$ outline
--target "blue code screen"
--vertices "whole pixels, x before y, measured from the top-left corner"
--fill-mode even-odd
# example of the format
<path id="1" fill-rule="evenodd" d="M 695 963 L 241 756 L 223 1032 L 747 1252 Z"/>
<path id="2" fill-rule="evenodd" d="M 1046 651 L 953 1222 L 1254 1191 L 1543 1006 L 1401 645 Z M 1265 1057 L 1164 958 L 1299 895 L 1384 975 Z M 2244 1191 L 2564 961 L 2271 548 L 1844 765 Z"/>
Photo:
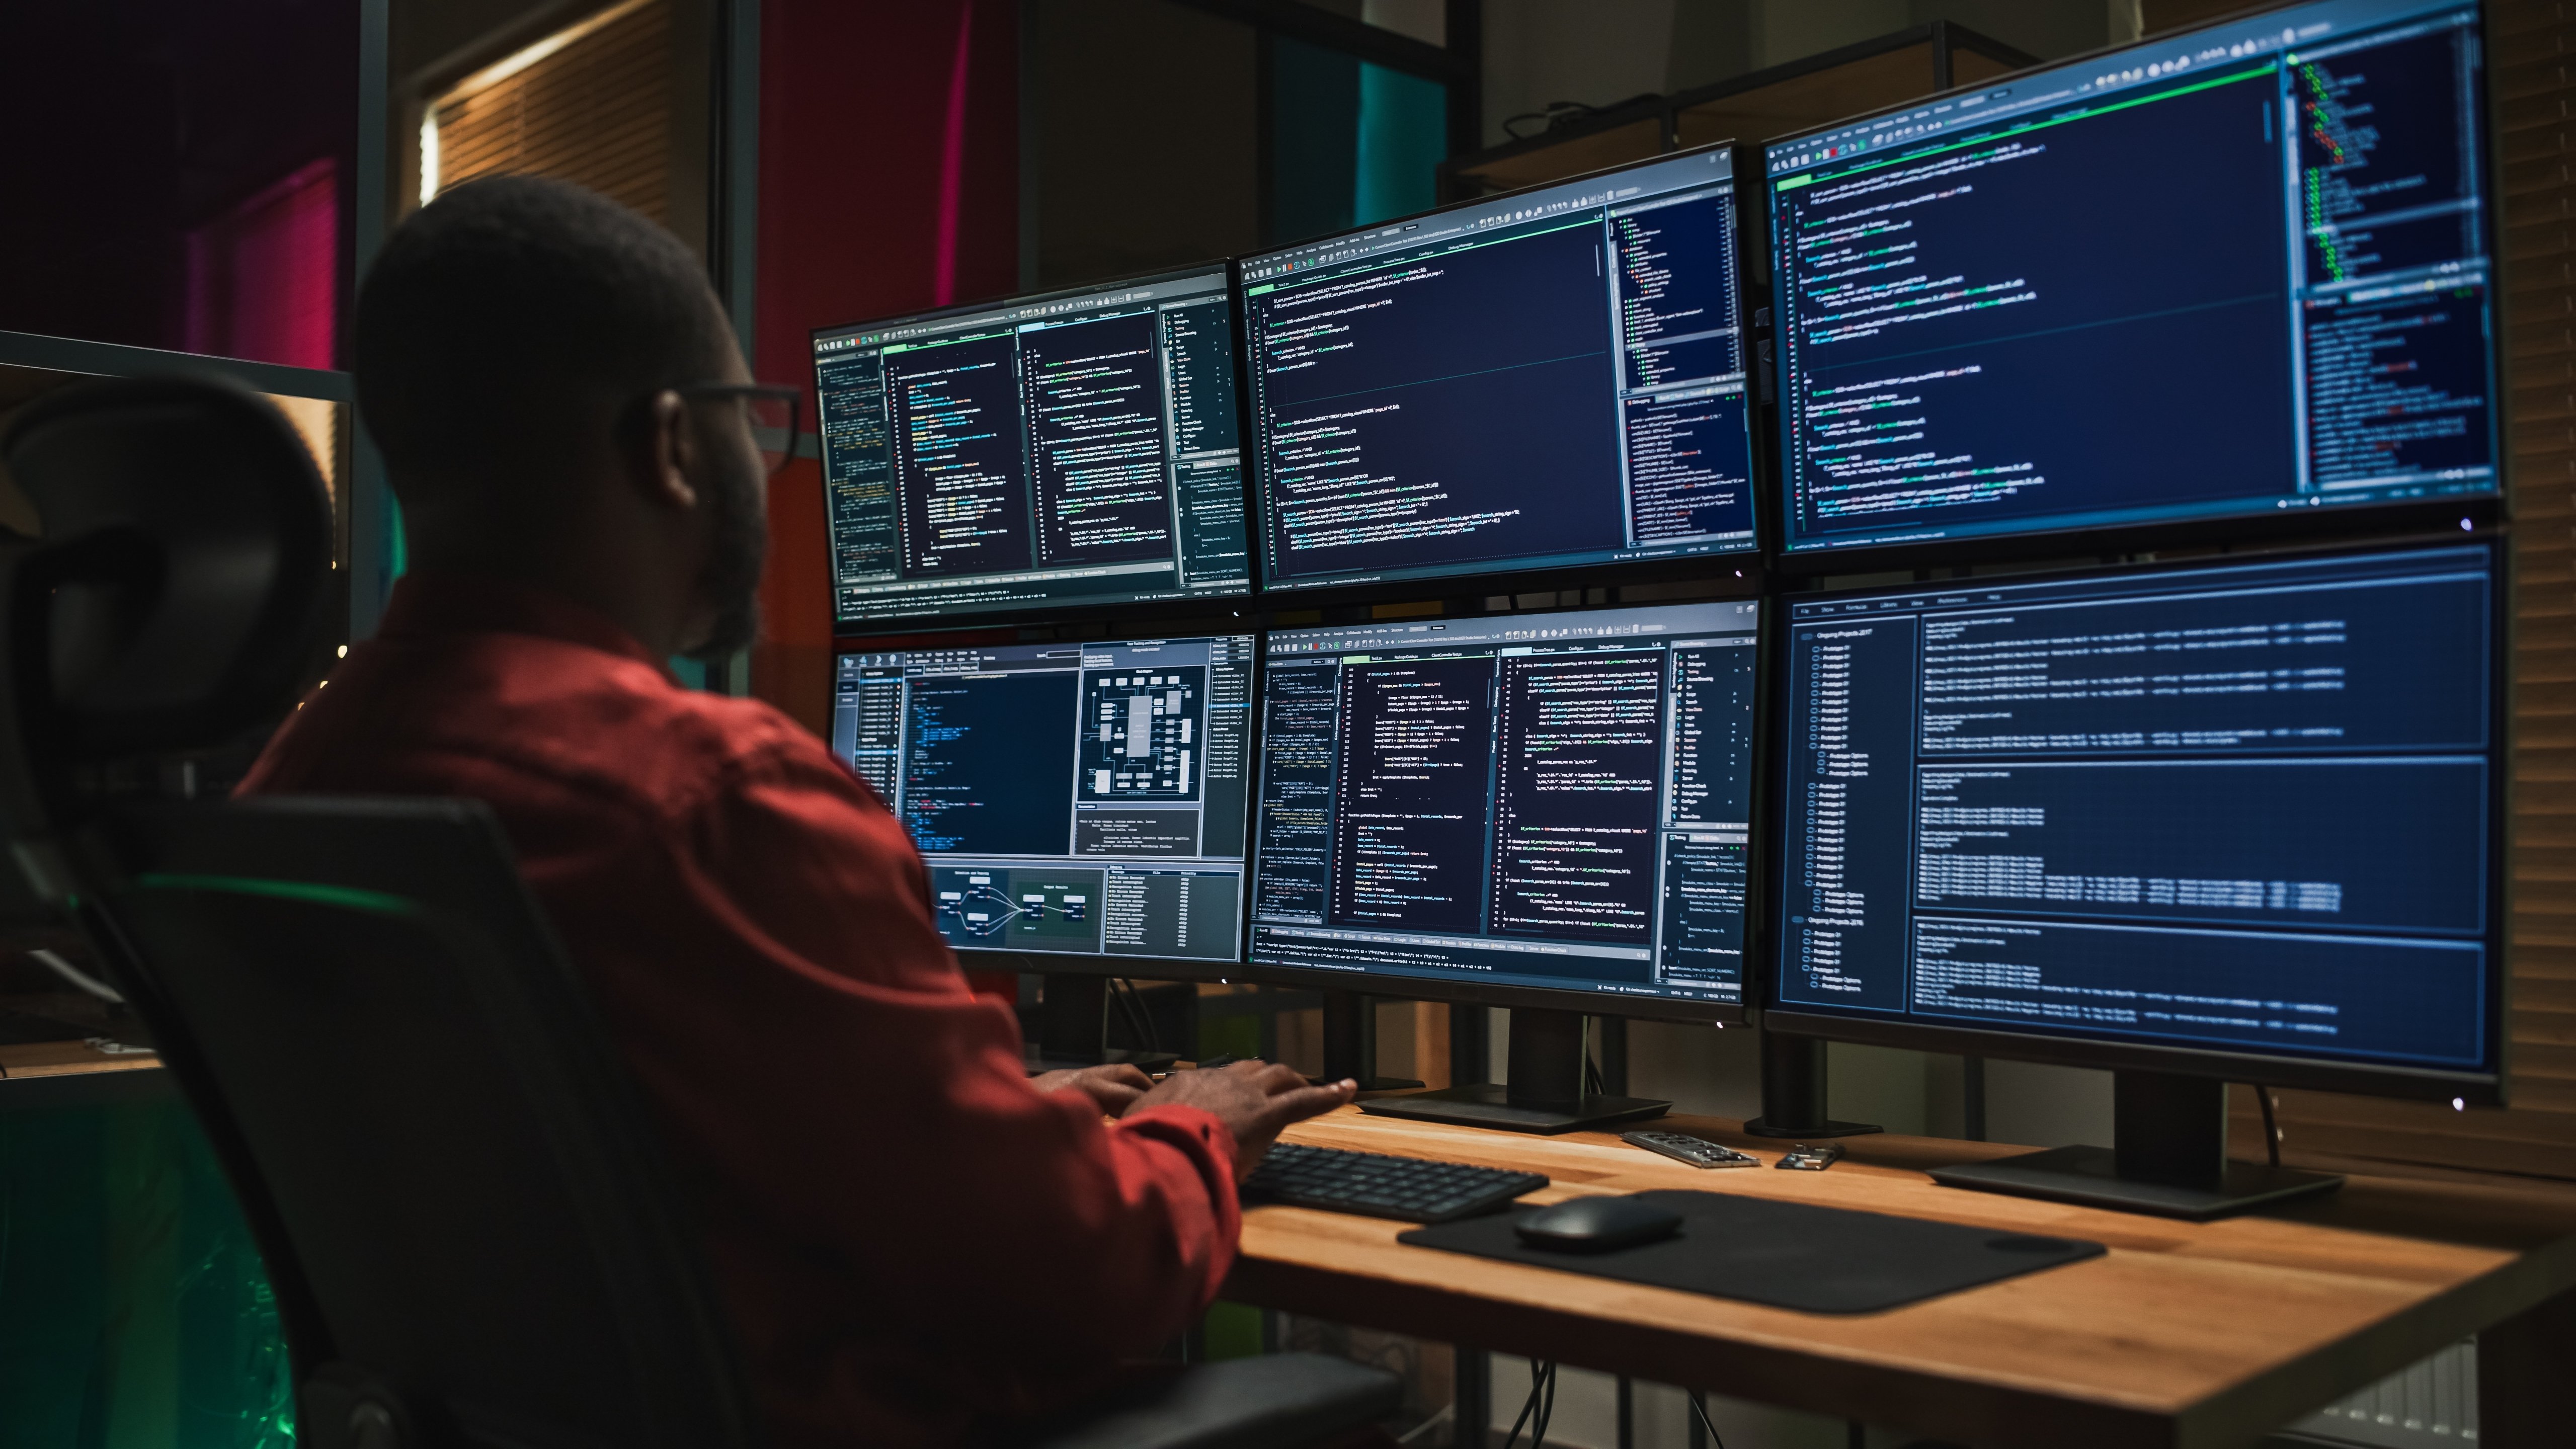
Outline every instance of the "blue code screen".
<path id="1" fill-rule="evenodd" d="M 1767 149 L 1781 345 L 1785 548 L 1801 552 L 2495 494 L 2499 448 L 2482 48 L 2475 6 L 2414 0 L 2329 0 L 2158 40 Z"/>
<path id="2" fill-rule="evenodd" d="M 1661 159 L 1553 187 L 1481 201 L 1244 261 L 1247 376 L 1265 589 L 1278 590 L 1747 552 L 1757 545 L 1732 152 L 1722 148 Z"/>
<path id="3" fill-rule="evenodd" d="M 2015 584 L 1839 594 L 1787 603 L 1787 772 L 1779 871 L 1782 907 L 1775 1001 L 1788 1010 L 2466 1071 L 2491 1065 L 2495 558 L 2477 545 Z"/>
<path id="4" fill-rule="evenodd" d="M 1759 603 L 1749 601 L 1546 612 L 1272 631 L 1266 635 L 1249 961 L 1262 965 L 1391 977 L 1400 991 L 1435 983 L 1528 987 L 1687 1003 L 1741 1003 L 1748 903 Z"/>

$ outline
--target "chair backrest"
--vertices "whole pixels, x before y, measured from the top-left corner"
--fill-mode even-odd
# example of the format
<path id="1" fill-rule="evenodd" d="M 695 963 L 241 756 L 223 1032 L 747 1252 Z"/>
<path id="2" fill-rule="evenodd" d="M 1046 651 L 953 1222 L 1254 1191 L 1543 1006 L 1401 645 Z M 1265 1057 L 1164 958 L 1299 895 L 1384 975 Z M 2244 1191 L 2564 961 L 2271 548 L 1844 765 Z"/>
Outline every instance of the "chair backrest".
<path id="1" fill-rule="evenodd" d="M 29 405 L 0 434 L 0 461 L 43 518 L 43 538 L 0 541 L 0 826 L 27 889 L 80 922 L 148 1023 L 233 1181 L 275 1283 L 304 1406 L 302 1437 L 324 1449 L 447 1445 L 736 1447 L 752 1442 L 751 1414 L 702 1258 L 633 1092 L 487 813 L 466 802 L 285 800 L 224 803 L 153 799 L 137 789 L 164 759 L 207 749 L 284 712 L 320 651 L 329 584 L 330 501 L 303 447 L 274 409 L 242 390 L 183 379 L 86 383 Z"/>
<path id="2" fill-rule="evenodd" d="M 47 732 L 29 743 L 49 767 L 208 747 L 277 715 L 313 668 L 330 595 L 331 509 L 328 493 L 305 446 L 273 406 L 247 391 L 204 380 L 112 379 L 60 389 L 17 411 L 0 442 L 8 473 L 38 511 L 45 533 L 29 558 L 31 596 L 12 601 L 11 623 L 34 634 L 9 640 L 27 723 Z"/>
<path id="3" fill-rule="evenodd" d="M 469 802 L 276 798 L 228 805 L 120 808 L 103 831 L 124 876 L 102 902 L 157 1003 L 183 1024 L 273 1202 L 337 1361 L 376 1380 L 307 1385 L 308 1432 L 326 1446 L 368 1397 L 399 1399 L 420 1443 L 733 1449 L 752 1440 L 730 1343 L 692 1236 L 631 1088 L 485 811 Z"/>

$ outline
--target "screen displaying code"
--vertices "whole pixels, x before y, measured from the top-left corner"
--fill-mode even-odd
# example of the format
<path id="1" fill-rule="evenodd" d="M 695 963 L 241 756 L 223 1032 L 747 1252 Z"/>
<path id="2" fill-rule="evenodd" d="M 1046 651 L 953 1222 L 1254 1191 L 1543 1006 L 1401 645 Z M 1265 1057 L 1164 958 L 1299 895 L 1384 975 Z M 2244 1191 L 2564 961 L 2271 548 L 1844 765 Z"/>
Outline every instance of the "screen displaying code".
<path id="1" fill-rule="evenodd" d="M 2498 491 L 2491 198 L 2477 8 L 2412 0 L 2328 0 L 2182 34 L 1767 148 L 1780 335 L 1785 545 L 1792 552 L 2183 521 Z"/>
<path id="2" fill-rule="evenodd" d="M 1780 943 L 1774 1000 L 1781 1008 L 1945 1025 L 2437 1068 L 2482 1069 L 2493 1061 L 2496 559 L 2482 544 L 2001 585 L 1927 587 L 1794 600 L 1784 605 L 1787 672 Z"/>
<path id="3" fill-rule="evenodd" d="M 1482 619 L 1277 631 L 1267 634 L 1251 953 L 1253 962 L 1425 980 L 1471 981 L 1710 1002 L 1741 1001 L 1747 906 L 1758 604 L 1748 602 L 1521 614 Z"/>
<path id="4" fill-rule="evenodd" d="M 1224 266 L 817 333 L 814 346 L 837 621 L 848 624 L 903 617 L 1243 595 L 1251 583 L 1240 458 L 1232 310 Z"/>
<path id="5" fill-rule="evenodd" d="M 843 652 L 837 659 L 832 747 L 901 820 L 927 865 L 938 927 L 956 949 L 1225 961 L 1238 960 L 1248 817 L 1254 636 L 1215 637 Z"/>
<path id="6" fill-rule="evenodd" d="M 1719 148 L 1247 259 L 1243 269 L 1254 444 L 1267 589 L 1285 589 L 1749 551 L 1754 547 L 1752 459 L 1737 212 L 1731 153 Z"/>

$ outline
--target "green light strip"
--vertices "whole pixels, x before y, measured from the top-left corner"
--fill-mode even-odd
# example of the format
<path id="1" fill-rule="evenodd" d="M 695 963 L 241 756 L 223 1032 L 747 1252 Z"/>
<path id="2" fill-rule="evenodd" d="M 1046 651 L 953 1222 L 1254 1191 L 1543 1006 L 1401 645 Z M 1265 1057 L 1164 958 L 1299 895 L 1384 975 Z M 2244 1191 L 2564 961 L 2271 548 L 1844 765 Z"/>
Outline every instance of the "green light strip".
<path id="1" fill-rule="evenodd" d="M 1853 165 L 1848 169 L 1826 173 L 1808 173 L 1786 179 L 1775 185 L 1775 191 L 1784 191 L 1822 180 L 1839 180 L 1881 167 L 1909 162 L 1951 151 L 1998 141 L 2030 132 L 2247 80 L 2277 74 L 2276 66 L 2266 66 L 2108 105 L 2015 126 L 1999 132 Z"/>
<path id="2" fill-rule="evenodd" d="M 956 336 L 912 343 L 889 344 L 880 350 L 880 357 L 915 350 L 923 350 L 934 347 L 1011 336 L 1018 330 L 1014 327 L 1004 325 L 1001 330 L 964 333 Z"/>
<path id="3" fill-rule="evenodd" d="M 136 877 L 137 884 L 149 889 L 205 891 L 286 899 L 382 914 L 408 916 L 418 914 L 420 908 L 412 901 L 391 894 L 355 888 L 269 878 L 218 875 L 145 872 Z"/>

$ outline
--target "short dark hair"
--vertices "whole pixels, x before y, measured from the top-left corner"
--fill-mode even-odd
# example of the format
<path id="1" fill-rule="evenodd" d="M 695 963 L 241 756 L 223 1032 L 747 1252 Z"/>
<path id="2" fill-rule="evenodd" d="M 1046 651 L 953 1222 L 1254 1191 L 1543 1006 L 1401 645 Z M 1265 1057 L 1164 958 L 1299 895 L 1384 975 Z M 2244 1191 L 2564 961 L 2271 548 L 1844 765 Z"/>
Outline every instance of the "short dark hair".
<path id="1" fill-rule="evenodd" d="M 416 471 L 479 473 L 533 453 L 550 461 L 570 439 L 569 398 L 590 392 L 637 396 L 715 375 L 731 341 L 701 265 L 672 234 L 639 214 L 582 187 L 541 178 L 510 175 L 468 182 L 438 197 L 392 232 L 358 290 L 352 353 L 360 413 L 398 483 Z"/>

